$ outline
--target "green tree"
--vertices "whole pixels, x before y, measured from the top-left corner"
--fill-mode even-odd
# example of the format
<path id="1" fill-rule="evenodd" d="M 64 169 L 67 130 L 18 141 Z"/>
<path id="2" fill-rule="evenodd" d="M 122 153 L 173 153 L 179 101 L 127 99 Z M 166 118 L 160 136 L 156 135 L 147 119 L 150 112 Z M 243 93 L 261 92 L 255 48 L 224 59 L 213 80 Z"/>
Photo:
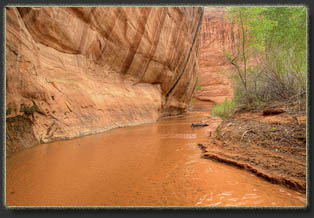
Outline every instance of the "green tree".
<path id="1" fill-rule="evenodd" d="M 298 93 L 305 92 L 306 86 L 307 56 L 306 29 L 306 7 L 227 7 L 228 16 L 237 27 L 240 36 L 236 43 L 236 47 L 235 51 L 226 52 L 226 56 L 235 69 L 235 71 L 244 90 L 244 96 L 246 104 L 250 104 L 250 92 L 255 91 L 254 96 L 263 97 L 269 99 L 276 97 L 284 99 L 288 98 Z M 254 67 L 250 66 L 248 62 L 254 55 L 258 55 L 262 60 L 260 65 Z M 251 82 L 253 75 L 255 80 L 254 83 Z"/>

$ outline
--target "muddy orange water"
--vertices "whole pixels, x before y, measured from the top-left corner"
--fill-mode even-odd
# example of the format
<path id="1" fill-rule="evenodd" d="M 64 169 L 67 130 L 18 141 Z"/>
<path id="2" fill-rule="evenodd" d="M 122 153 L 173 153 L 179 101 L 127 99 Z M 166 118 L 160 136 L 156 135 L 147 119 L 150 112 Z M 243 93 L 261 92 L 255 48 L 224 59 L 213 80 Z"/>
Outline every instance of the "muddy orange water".
<path id="1" fill-rule="evenodd" d="M 208 117 L 208 113 L 200 112 L 193 112 L 186 115 L 162 119 L 155 123 L 131 127 L 115 129 L 104 133 L 65 141 L 61 141 L 37 146 L 19 153 L 6 160 L 6 206 L 13 206 L 171 206 L 224 206 L 228 205 L 241 206 L 306 206 L 306 196 L 278 185 L 272 184 L 245 171 L 228 165 L 201 158 L 201 152 L 196 143 L 205 141 L 210 131 L 213 131 L 220 121 Z M 201 120 L 209 122 L 211 126 L 205 127 L 191 128 L 190 123 Z"/>

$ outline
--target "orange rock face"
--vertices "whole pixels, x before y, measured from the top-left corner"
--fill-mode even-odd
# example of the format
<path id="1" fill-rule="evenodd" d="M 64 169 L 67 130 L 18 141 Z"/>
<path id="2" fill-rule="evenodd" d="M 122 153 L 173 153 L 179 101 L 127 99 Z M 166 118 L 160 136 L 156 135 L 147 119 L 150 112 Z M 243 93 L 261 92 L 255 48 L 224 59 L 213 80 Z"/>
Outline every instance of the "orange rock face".
<path id="1" fill-rule="evenodd" d="M 232 72 L 232 66 L 225 57 L 225 51 L 233 51 L 235 45 L 235 41 L 239 38 L 237 29 L 235 27 L 226 17 L 226 12 L 224 8 L 220 7 L 206 7 L 204 10 L 204 17 L 202 22 L 200 35 L 201 39 L 199 54 L 199 85 L 203 88 L 200 90 L 195 92 L 194 96 L 199 100 L 206 101 L 210 101 L 218 104 L 223 102 L 225 98 L 232 99 L 233 95 L 232 83 L 228 77 Z"/>
<path id="2" fill-rule="evenodd" d="M 154 7 L 150 8 L 140 7 L 73 7 L 42 7 L 24 8 L 8 7 L 6 11 L 6 79 L 7 143 L 8 149 L 19 149 L 18 145 L 30 146 L 40 142 L 47 142 L 59 139 L 71 138 L 93 133 L 101 132 L 112 128 L 151 122 L 162 116 L 178 114 L 186 111 L 195 86 L 198 67 L 197 58 L 199 42 L 198 34 L 203 13 L 203 8 L 185 7 Z M 15 130 L 25 122 L 29 125 L 27 136 Z"/>

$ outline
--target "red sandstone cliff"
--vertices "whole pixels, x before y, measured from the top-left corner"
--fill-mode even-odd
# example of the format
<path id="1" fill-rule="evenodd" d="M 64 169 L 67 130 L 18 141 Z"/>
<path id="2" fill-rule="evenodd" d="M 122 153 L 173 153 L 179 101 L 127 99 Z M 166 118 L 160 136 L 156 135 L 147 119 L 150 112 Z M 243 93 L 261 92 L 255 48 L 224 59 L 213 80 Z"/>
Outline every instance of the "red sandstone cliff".
<path id="1" fill-rule="evenodd" d="M 162 116 L 182 113 L 186 110 L 195 86 L 198 68 L 197 59 L 199 39 L 198 35 L 203 9 L 188 7 L 156 7 L 152 8 L 138 7 L 88 7 L 84 8 L 54 7 L 7 7 L 6 12 L 6 112 L 7 151 L 9 152 L 41 142 L 47 142 L 58 139 L 70 138 L 104 131 L 112 128 L 154 121 Z"/>
<path id="2" fill-rule="evenodd" d="M 227 51 L 232 51 L 235 45 L 235 41 L 239 38 L 237 30 L 231 22 L 226 17 L 226 10 L 222 7 L 206 7 L 204 10 L 204 15 L 201 27 L 200 36 L 201 39 L 198 62 L 199 60 L 199 85 L 203 87 L 200 91 L 196 91 L 194 95 L 198 100 L 214 102 L 215 103 L 219 103 L 223 102 L 225 98 L 231 99 L 233 95 L 232 85 L 230 80 L 227 75 L 231 74 L 233 70 L 231 64 L 229 64 L 224 54 Z"/>

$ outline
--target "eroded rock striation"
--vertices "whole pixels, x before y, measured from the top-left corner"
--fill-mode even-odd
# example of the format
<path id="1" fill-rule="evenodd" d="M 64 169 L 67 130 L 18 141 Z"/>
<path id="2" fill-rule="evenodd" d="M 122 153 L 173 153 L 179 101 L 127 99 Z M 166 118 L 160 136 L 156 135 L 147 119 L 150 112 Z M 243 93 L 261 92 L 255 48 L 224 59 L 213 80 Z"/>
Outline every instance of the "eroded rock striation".
<path id="1" fill-rule="evenodd" d="M 40 143 L 69 138 L 100 132 L 113 128 L 156 121 L 161 116 L 180 114 L 186 111 L 195 86 L 198 67 L 197 59 L 199 43 L 198 34 L 204 9 L 195 7 L 40 7 L 7 7 L 6 12 L 6 111 L 7 151 L 9 152 Z"/>
<path id="2" fill-rule="evenodd" d="M 200 34 L 200 38 L 199 63 L 199 85 L 203 88 L 200 90 L 195 92 L 194 97 L 202 101 L 209 101 L 218 104 L 223 102 L 226 97 L 230 100 L 233 96 L 233 92 L 231 80 L 227 77 L 233 72 L 232 66 L 225 57 L 225 52 L 231 52 L 235 49 L 236 42 L 239 38 L 237 27 L 226 17 L 226 10 L 222 7 L 214 6 L 216 7 L 204 7 L 204 16 L 201 27 Z"/>

